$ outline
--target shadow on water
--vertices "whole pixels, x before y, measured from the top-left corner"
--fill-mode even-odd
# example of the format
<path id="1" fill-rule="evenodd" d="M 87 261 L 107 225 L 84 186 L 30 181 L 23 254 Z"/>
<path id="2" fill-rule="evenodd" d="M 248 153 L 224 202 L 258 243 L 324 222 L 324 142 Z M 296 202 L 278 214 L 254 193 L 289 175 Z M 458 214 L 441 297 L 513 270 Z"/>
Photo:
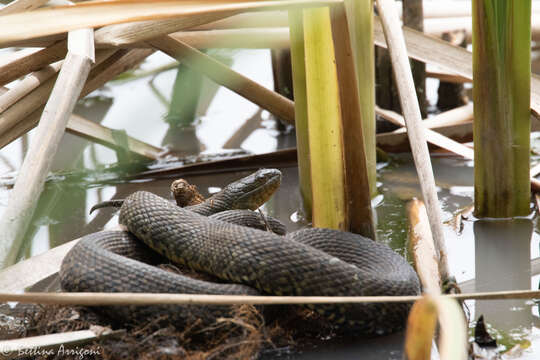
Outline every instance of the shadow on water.
<path id="1" fill-rule="evenodd" d="M 527 219 L 514 219 L 510 220 L 479 220 L 474 222 L 475 248 L 475 287 L 477 292 L 512 290 L 525 290 L 530 289 L 531 281 L 531 240 L 533 228 L 532 220 Z M 530 306 L 525 300 L 514 299 L 510 300 L 487 301 L 483 300 L 476 301 L 475 310 L 476 318 L 483 314 L 485 320 L 500 331 L 508 331 L 521 326 L 529 327 L 533 320 Z"/>

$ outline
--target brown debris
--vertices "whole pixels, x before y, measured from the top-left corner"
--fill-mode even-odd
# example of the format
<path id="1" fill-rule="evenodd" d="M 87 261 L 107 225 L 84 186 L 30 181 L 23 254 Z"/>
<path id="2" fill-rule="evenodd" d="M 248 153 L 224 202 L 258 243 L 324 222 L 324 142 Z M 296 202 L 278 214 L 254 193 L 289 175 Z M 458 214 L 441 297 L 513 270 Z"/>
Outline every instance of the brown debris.
<path id="1" fill-rule="evenodd" d="M 46 305 L 33 307 L 34 312 L 24 312 L 24 318 L 17 318 L 24 326 L 24 330 L 16 335 L 17 338 L 89 329 L 126 329 L 118 335 L 97 340 L 92 343 L 77 346 L 90 354 L 84 359 L 146 359 L 150 360 L 163 359 L 186 359 L 191 360 L 214 359 L 253 359 L 263 349 L 290 347 L 298 343 L 311 343 L 334 335 L 332 327 L 328 324 L 323 322 L 317 314 L 309 310 L 291 306 L 274 306 L 264 308 L 264 314 L 252 305 L 241 305 L 236 307 L 234 317 L 218 319 L 216 323 L 202 330 L 195 325 L 182 329 L 177 329 L 164 318 L 157 318 L 144 324 L 128 327 L 124 324 L 115 324 L 106 318 L 88 308 Z M 78 355 L 69 356 L 63 355 L 61 359 L 76 359 Z M 55 355 L 37 358 L 44 359 L 56 359 Z M 0 339 L 7 339 L 6 333 L 0 333 Z"/>
<path id="2" fill-rule="evenodd" d="M 186 180 L 182 179 L 178 179 L 173 182 L 170 189 L 174 196 L 176 200 L 177 205 L 183 207 L 187 206 L 196 205 L 205 201 L 204 197 L 200 194 L 196 186 L 189 184 Z"/>

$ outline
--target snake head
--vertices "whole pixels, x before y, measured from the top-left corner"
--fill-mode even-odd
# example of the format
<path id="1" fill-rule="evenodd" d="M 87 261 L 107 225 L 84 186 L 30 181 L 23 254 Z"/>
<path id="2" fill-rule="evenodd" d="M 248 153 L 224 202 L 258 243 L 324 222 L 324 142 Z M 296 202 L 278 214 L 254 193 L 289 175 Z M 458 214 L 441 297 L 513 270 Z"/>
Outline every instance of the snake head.
<path id="1" fill-rule="evenodd" d="M 248 209 L 255 210 L 263 204 L 270 198 L 280 185 L 282 176 L 280 171 L 277 169 L 261 169 L 250 175 L 228 185 L 221 191 L 227 193 L 234 201 L 232 209 Z"/>

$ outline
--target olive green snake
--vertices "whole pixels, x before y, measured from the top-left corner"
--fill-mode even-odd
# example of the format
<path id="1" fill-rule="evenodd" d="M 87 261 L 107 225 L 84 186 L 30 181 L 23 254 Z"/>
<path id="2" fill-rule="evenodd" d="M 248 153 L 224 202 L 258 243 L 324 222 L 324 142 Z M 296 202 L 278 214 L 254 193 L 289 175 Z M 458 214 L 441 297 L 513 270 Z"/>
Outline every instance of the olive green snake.
<path id="1" fill-rule="evenodd" d="M 137 292 L 160 293 L 313 296 L 350 296 L 415 295 L 421 292 L 418 277 L 406 260 L 387 246 L 355 234 L 330 229 L 308 228 L 281 236 L 271 232 L 239 225 L 214 218 L 216 214 L 234 209 L 253 209 L 264 203 L 279 185 L 281 175 L 278 170 L 268 169 L 259 171 L 226 187 L 220 192 L 199 205 L 182 208 L 152 193 L 140 191 L 113 205 L 120 205 L 119 220 L 130 232 L 106 231 L 85 236 L 65 257 L 59 274 L 63 290 L 81 292 Z M 358 334 L 386 334 L 403 328 L 411 305 L 403 303 L 364 303 L 360 304 L 340 304 L 306 305 L 341 329 L 353 329 Z M 150 318 L 162 315 L 179 327 L 195 322 L 209 324 L 221 317 L 231 315 L 231 306 L 166 305 L 160 306 L 103 307 L 104 312 L 123 321 Z M 216 282 L 196 279 L 167 271 L 148 265 L 156 255 L 149 248 L 173 262 L 214 277 Z"/>

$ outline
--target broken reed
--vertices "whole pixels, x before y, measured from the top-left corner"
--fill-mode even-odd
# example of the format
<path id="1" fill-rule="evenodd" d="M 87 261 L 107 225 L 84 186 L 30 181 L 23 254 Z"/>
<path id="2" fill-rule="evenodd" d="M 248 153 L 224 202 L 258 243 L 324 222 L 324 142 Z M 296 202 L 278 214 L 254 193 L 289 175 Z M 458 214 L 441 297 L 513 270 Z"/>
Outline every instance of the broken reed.
<path id="1" fill-rule="evenodd" d="M 474 104 L 475 182 L 475 215 L 479 217 L 492 217 L 496 218 L 528 215 L 530 211 L 529 153 L 530 149 L 530 94 L 531 60 L 530 54 L 531 38 L 531 1 L 473 0 L 473 75 L 474 80 L 473 93 Z"/>

